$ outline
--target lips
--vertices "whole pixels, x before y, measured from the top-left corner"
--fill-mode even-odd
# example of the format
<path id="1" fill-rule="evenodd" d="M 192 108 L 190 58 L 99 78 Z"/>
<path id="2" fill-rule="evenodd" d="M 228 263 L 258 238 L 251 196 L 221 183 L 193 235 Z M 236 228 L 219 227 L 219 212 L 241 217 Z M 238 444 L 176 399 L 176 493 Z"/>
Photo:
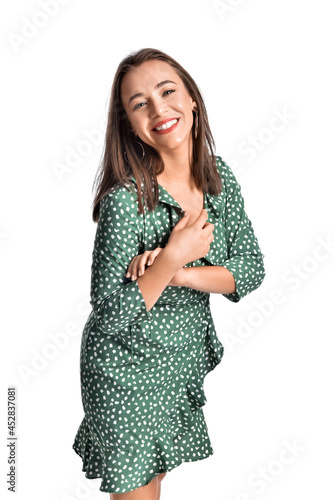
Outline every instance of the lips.
<path id="1" fill-rule="evenodd" d="M 177 127 L 179 123 L 180 119 L 175 119 L 175 121 L 173 125 L 168 127 L 169 128 L 158 130 L 154 130 L 153 128 L 153 133 L 157 135 L 163 135 L 172 133 Z"/>
<path id="2" fill-rule="evenodd" d="M 156 131 L 155 130 L 156 128 L 161 126 L 168 122 L 176 119 L 179 120 L 179 118 L 177 117 L 172 117 L 170 118 L 169 118 L 159 122 L 156 124 L 155 125 L 152 130 Z"/>

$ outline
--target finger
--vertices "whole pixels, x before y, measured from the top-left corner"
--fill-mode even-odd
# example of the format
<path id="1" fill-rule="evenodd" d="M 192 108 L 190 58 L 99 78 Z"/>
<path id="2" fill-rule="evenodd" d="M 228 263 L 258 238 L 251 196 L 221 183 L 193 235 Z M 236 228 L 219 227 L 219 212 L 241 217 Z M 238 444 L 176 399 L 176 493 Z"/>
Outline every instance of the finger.
<path id="1" fill-rule="evenodd" d="M 143 275 L 145 271 L 145 267 L 147 264 L 148 259 L 150 259 L 150 256 L 152 252 L 153 251 L 147 250 L 142 254 L 140 254 L 134 264 L 134 267 L 132 273 L 135 277 Z"/>
<path id="2" fill-rule="evenodd" d="M 136 279 L 140 276 L 142 275 L 142 266 L 144 269 L 144 266 L 149 254 L 149 251 L 147 251 L 143 253 L 145 254 L 139 254 L 135 259 L 135 260 L 132 271 L 132 278 Z"/>
<path id="3" fill-rule="evenodd" d="M 152 251 L 145 251 L 140 260 L 138 264 L 138 276 L 142 276 L 143 275 L 145 271 L 145 267 L 147 264 L 148 259 L 150 258 L 151 252 Z"/>
<path id="4" fill-rule="evenodd" d="M 157 247 L 154 252 L 156 252 L 156 254 L 155 258 L 162 252 L 163 248 L 159 247 Z"/>
<path id="5" fill-rule="evenodd" d="M 214 224 L 207 222 L 206 222 L 203 227 L 202 229 L 206 229 L 207 227 L 210 228 L 211 231 L 213 231 L 215 227 Z"/>
<path id="6" fill-rule="evenodd" d="M 129 278 L 131 276 L 132 270 L 132 266 L 134 258 L 133 258 L 128 267 L 126 274 L 126 278 Z"/>
<path id="7" fill-rule="evenodd" d="M 152 265 L 156 258 L 162 250 L 162 248 L 158 247 L 157 248 L 153 250 L 150 254 L 149 259 L 147 263 L 148 266 Z"/>
<path id="8" fill-rule="evenodd" d="M 137 261 L 139 257 L 140 256 L 135 256 L 132 260 L 128 270 L 128 272 L 126 276 L 131 278 L 132 280 L 136 279 L 137 275 Z"/>
<path id="9" fill-rule="evenodd" d="M 207 221 L 208 215 L 207 211 L 204 207 L 200 213 L 196 220 L 194 221 L 192 225 L 196 225 L 196 224 L 200 226 L 200 227 L 204 227 L 205 223 L 206 219 Z"/>
<path id="10" fill-rule="evenodd" d="M 207 238 L 207 239 L 212 237 L 210 236 L 214 236 L 213 232 L 214 230 L 214 226 L 212 224 L 208 223 L 202 230 L 203 234 L 203 236 Z"/>
<path id="11" fill-rule="evenodd" d="M 145 272 L 145 266 L 151 266 L 155 260 L 156 258 L 162 250 L 162 248 L 161 247 L 157 247 L 157 248 L 151 251 L 145 251 L 141 258 L 138 270 L 138 276 L 142 276 Z"/>
<path id="12" fill-rule="evenodd" d="M 176 230 L 181 229 L 183 229 L 188 224 L 189 220 L 189 212 L 187 211 L 185 211 L 183 216 L 174 227 L 174 230 L 176 227 Z"/>

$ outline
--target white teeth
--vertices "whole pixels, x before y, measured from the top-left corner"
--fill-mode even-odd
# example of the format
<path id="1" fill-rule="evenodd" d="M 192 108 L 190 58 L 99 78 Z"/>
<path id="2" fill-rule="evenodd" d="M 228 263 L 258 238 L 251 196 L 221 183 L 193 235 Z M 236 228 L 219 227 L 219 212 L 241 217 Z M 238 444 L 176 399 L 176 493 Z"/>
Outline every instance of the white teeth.
<path id="1" fill-rule="evenodd" d="M 164 130 L 169 128 L 175 124 L 178 120 L 176 119 L 174 120 L 172 120 L 166 123 L 159 127 L 156 127 L 156 130 Z"/>

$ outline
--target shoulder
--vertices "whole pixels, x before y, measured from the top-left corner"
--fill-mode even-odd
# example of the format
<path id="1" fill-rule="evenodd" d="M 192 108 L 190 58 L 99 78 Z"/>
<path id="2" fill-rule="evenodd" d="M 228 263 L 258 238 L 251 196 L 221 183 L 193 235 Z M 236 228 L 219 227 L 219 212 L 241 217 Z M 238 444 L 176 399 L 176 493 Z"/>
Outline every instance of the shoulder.
<path id="1" fill-rule="evenodd" d="M 100 203 L 100 216 L 119 217 L 129 219 L 137 219 L 141 216 L 138 212 L 137 192 L 133 184 L 128 182 L 123 185 L 118 184 L 112 187 L 103 197 Z"/>
<path id="2" fill-rule="evenodd" d="M 215 155 L 215 158 L 218 171 L 222 180 L 223 185 L 224 185 L 227 192 L 232 193 L 235 188 L 239 187 L 239 184 L 233 171 L 231 167 L 225 162 L 221 156 L 219 156 Z"/>

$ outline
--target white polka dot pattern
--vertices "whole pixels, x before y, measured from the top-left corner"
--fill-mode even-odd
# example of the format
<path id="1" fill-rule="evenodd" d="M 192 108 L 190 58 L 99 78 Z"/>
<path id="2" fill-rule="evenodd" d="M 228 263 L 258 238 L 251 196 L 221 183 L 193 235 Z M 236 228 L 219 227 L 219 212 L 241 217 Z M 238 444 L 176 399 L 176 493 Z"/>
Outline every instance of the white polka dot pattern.
<path id="1" fill-rule="evenodd" d="M 149 312 L 136 280 L 125 279 L 127 269 L 133 257 L 143 251 L 165 246 L 172 230 L 182 216 L 183 210 L 173 197 L 160 185 L 158 204 L 154 211 L 139 215 L 137 209 L 135 184 L 128 183 L 127 187 L 115 187 L 102 199 L 94 246 L 91 279 L 91 311 L 82 334 L 80 353 L 81 390 L 84 416 L 74 440 L 73 449 L 81 457 L 86 478 L 102 478 L 100 490 L 104 492 L 123 493 L 147 484 L 158 474 L 172 470 L 182 463 L 205 459 L 213 452 L 202 408 L 206 402 L 203 386 L 205 376 L 222 360 L 224 348 L 217 336 L 210 308 L 210 294 L 189 288 L 167 286 Z M 237 302 L 260 285 L 265 275 L 263 257 L 251 223 L 244 210 L 244 203 L 239 186 L 230 168 L 220 157 L 216 157 L 223 185 L 222 193 L 216 197 L 205 193 L 205 205 L 209 221 L 215 225 L 214 238 L 207 256 L 186 266 L 223 265 L 235 276 L 236 292 L 223 295 L 233 302 Z"/>
<path id="2" fill-rule="evenodd" d="M 226 260 L 217 264 L 226 268 L 233 274 L 236 284 L 236 292 L 223 295 L 233 302 L 237 302 L 242 298 L 259 287 L 265 276 L 265 271 L 263 259 L 266 256 L 262 253 L 253 229 L 253 225 L 244 208 L 244 199 L 241 192 L 241 187 L 229 166 L 222 160 L 216 164 L 222 167 L 222 178 L 226 184 L 226 200 L 224 212 L 224 216 L 225 236 L 227 244 L 227 253 Z"/>

